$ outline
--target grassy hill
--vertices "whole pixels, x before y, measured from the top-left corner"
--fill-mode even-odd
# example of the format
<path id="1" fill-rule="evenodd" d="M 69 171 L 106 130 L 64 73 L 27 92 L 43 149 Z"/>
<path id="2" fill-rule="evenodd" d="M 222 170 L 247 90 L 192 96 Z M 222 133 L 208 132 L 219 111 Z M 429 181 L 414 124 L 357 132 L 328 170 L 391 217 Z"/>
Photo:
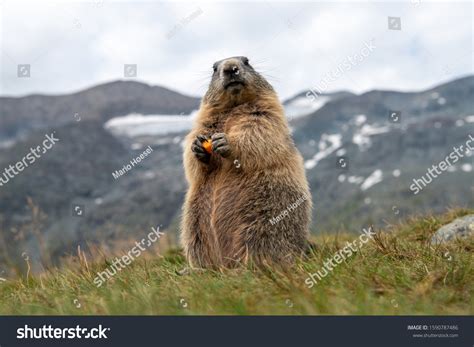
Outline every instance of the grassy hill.
<path id="1" fill-rule="evenodd" d="M 355 234 L 319 235 L 315 239 L 317 246 L 310 258 L 302 261 L 289 274 L 271 270 L 258 271 L 247 268 L 220 271 L 196 271 L 183 275 L 177 273 L 187 265 L 178 251 L 170 251 L 163 256 L 142 256 L 98 289 L 93 282 L 97 272 L 102 271 L 110 264 L 110 259 L 87 260 L 82 252 L 76 260 L 79 265 L 61 269 L 51 270 L 47 273 L 35 276 L 23 274 L 19 279 L 0 282 L 0 314 L 119 315 L 136 314 L 155 315 L 318 315 L 322 314 L 391 315 L 416 314 L 455 315 L 473 313 L 473 296 L 474 272 L 472 265 L 474 250 L 474 239 L 468 239 L 441 246 L 432 246 L 429 241 L 433 233 L 441 226 L 460 216 L 474 212 L 467 210 L 455 210 L 440 216 L 429 216 L 414 218 L 405 223 L 389 226 L 384 230 L 377 230 L 377 235 L 310 289 L 305 283 L 308 273 L 321 269 L 324 260 L 331 257 L 348 242 L 358 238 Z"/>

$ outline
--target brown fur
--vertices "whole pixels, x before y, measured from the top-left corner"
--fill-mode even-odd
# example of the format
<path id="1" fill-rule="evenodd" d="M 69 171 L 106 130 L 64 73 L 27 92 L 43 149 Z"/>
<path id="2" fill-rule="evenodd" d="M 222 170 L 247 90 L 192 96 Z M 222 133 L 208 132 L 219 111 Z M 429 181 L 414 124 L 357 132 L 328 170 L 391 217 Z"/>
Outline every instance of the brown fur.
<path id="1" fill-rule="evenodd" d="M 189 263 L 195 267 L 231 267 L 250 261 L 257 263 L 291 264 L 296 256 L 306 250 L 311 211 L 311 197 L 305 175 L 302 159 L 291 138 L 283 109 L 273 88 L 250 66 L 236 61 L 242 58 L 231 58 L 222 62 L 220 69 L 215 70 L 209 90 L 203 99 L 194 128 L 186 138 L 184 153 L 185 174 L 189 185 L 183 209 L 181 240 Z M 216 133 L 225 133 L 231 151 L 227 158 L 213 152 L 208 163 L 198 160 L 191 148 L 197 135 L 210 136 Z M 229 63 L 236 64 L 243 69 L 242 76 L 246 87 L 226 90 L 222 86 L 222 69 Z M 274 226 L 269 220 L 277 216 L 303 196 L 305 200 Z"/>

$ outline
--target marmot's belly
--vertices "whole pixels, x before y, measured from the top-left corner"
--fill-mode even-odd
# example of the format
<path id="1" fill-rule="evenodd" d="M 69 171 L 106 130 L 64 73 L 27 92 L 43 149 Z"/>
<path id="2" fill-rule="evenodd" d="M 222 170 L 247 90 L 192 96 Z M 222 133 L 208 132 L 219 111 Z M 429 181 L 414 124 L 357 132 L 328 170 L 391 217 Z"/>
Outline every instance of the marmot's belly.
<path id="1" fill-rule="evenodd" d="M 307 212 L 306 201 L 292 212 L 290 217 L 285 219 L 282 223 L 275 224 L 270 221 L 279 215 L 301 196 L 305 194 L 295 186 L 283 185 L 276 185 L 272 178 L 253 177 L 244 179 L 240 177 L 228 177 L 224 180 L 216 178 L 208 181 L 202 188 L 202 195 L 208 203 L 205 210 L 201 210 L 203 214 L 201 218 L 207 218 L 207 230 L 201 231 L 211 233 L 213 238 L 218 244 L 224 257 L 232 257 L 236 249 L 240 249 L 245 241 L 247 233 L 281 232 L 282 236 L 286 233 L 284 229 L 295 231 L 306 228 Z"/>

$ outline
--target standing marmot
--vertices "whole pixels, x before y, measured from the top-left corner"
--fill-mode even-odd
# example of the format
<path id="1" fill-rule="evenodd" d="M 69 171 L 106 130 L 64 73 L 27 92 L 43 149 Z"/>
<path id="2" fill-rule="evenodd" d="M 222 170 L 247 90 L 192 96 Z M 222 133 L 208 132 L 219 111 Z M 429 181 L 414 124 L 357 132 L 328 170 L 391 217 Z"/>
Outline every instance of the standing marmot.
<path id="1" fill-rule="evenodd" d="M 212 79 L 208 90 L 203 99 L 194 128 L 186 138 L 184 153 L 184 167 L 189 186 L 183 209 L 182 230 L 181 236 L 186 256 L 192 267 L 231 267 L 242 262 L 289 264 L 306 249 L 311 212 L 311 199 L 302 159 L 290 135 L 284 111 L 272 86 L 253 69 L 246 57 L 233 57 L 214 63 Z M 203 144 L 207 140 L 212 140 L 212 152 L 208 151 Z"/>

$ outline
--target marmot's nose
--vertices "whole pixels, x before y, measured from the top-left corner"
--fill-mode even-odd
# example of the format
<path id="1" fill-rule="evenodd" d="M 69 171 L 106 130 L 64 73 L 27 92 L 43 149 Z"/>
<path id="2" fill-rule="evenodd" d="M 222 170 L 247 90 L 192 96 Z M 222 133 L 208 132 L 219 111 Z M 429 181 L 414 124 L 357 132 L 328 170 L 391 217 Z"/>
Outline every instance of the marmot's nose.
<path id="1" fill-rule="evenodd" d="M 227 66 L 223 69 L 223 71 L 224 75 L 230 77 L 239 75 L 240 71 L 239 67 L 236 65 L 232 64 Z"/>

